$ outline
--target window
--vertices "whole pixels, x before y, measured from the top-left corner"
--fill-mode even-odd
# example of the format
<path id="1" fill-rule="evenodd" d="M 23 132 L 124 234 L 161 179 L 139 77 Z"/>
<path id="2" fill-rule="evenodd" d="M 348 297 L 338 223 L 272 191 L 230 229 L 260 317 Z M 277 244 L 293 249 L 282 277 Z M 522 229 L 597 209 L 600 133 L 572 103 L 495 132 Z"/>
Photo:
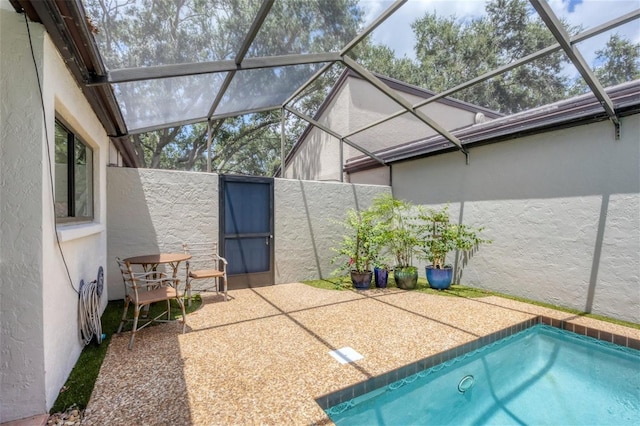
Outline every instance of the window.
<path id="1" fill-rule="evenodd" d="M 88 220 L 93 220 L 93 150 L 60 122 L 56 119 L 55 128 L 55 213 L 57 222 L 66 222 Z"/>

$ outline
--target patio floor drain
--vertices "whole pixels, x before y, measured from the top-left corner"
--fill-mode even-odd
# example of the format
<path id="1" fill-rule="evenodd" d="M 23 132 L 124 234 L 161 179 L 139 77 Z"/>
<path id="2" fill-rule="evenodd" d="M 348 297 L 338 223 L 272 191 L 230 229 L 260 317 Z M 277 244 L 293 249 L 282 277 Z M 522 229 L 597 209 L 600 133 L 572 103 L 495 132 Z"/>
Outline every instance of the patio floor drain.
<path id="1" fill-rule="evenodd" d="M 342 364 L 344 364 L 359 360 L 365 358 L 356 351 L 350 347 L 345 347 L 340 349 L 328 352 L 330 355 Z"/>

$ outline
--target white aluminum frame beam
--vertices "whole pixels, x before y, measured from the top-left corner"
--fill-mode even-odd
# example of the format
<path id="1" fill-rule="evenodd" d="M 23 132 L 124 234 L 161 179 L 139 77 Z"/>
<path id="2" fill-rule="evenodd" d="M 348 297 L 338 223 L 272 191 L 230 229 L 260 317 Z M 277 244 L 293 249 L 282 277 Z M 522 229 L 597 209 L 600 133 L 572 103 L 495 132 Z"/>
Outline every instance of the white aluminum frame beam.
<path id="1" fill-rule="evenodd" d="M 346 138 L 310 117 L 288 106 L 284 106 L 285 109 L 295 115 L 337 139 L 346 143 L 350 146 L 354 148 L 378 162 L 385 167 L 387 165 L 384 160 L 379 157 L 378 156 Z"/>
<path id="2" fill-rule="evenodd" d="M 289 96 L 283 103 L 283 105 L 287 105 L 291 102 L 301 93 L 313 83 L 317 79 L 332 66 L 335 64 L 335 60 L 331 62 L 326 64 L 313 75 L 304 83 Z"/>
<path id="3" fill-rule="evenodd" d="M 264 0 L 243 42 L 236 55 L 234 62 L 237 67 L 240 67 L 250 47 L 266 18 L 273 4 L 274 0 Z M 231 70 L 225 77 L 225 79 L 212 104 L 207 115 L 209 121 L 222 100 L 232 81 L 236 74 L 237 70 Z"/>
<path id="4" fill-rule="evenodd" d="M 245 58 L 239 65 L 233 60 L 227 60 L 196 63 L 153 66 L 140 68 L 126 68 L 109 71 L 106 76 L 97 76 L 88 80 L 87 85 L 92 86 L 123 83 L 137 81 L 215 73 L 256 69 L 281 67 L 316 63 L 340 61 L 340 53 L 317 53 L 315 54 L 298 54 L 263 57 Z"/>
<path id="5" fill-rule="evenodd" d="M 292 94 L 283 104 L 283 112 L 287 105 L 291 102 L 325 72 L 338 61 L 342 62 L 342 57 L 355 47 L 361 41 L 372 32 L 403 5 L 409 0 L 397 0 L 366 28 L 345 46 L 338 55 L 338 58 L 328 63 L 319 70 Z M 357 149 L 384 165 L 387 165 L 380 159 L 374 155 L 364 151 L 358 146 L 353 147 Z M 311 124 L 306 118 L 294 113 L 299 117 Z M 284 170 L 285 161 L 283 157 L 281 169 Z M 340 136 L 339 138 L 343 143 L 345 138 Z M 347 141 L 347 143 L 353 144 L 353 142 Z M 340 151 L 342 156 L 342 148 Z M 341 168 L 342 166 L 342 158 L 341 160 Z"/>
<path id="6" fill-rule="evenodd" d="M 366 28 L 346 45 L 337 56 L 336 60 L 332 61 L 324 66 L 317 72 L 285 101 L 282 105 L 287 105 L 304 90 L 332 66 L 335 62 L 340 61 L 341 63 L 341 57 L 343 56 L 351 50 L 361 41 L 372 32 L 399 8 L 409 0 L 397 0 Z"/>
<path id="7" fill-rule="evenodd" d="M 340 52 L 340 56 L 343 56 L 353 49 L 358 43 L 372 32 L 390 16 L 397 11 L 400 7 L 404 5 L 408 0 L 397 0 L 366 28 L 345 46 Z"/>
<path id="8" fill-rule="evenodd" d="M 620 122 L 615 111 L 613 103 L 605 91 L 603 87 L 577 48 L 572 45 L 570 37 L 549 5 L 545 0 L 530 0 L 531 3 L 538 13 L 538 14 L 554 36 L 596 97 L 600 102 L 616 129 L 616 139 L 619 139 L 619 132 Z"/>
<path id="9" fill-rule="evenodd" d="M 186 120 L 181 120 L 179 121 L 166 123 L 162 125 L 157 125 L 141 128 L 134 129 L 129 131 L 128 134 L 138 134 L 156 130 L 166 128 L 193 124 L 202 123 L 208 120 L 208 117 L 204 116 Z M 217 120 L 225 118 L 234 117 L 241 115 L 250 114 L 269 111 L 281 108 L 281 105 L 272 105 L 264 107 L 247 110 L 244 110 L 240 112 L 233 111 L 228 113 L 211 116 L 212 120 Z"/>
<path id="10" fill-rule="evenodd" d="M 414 116 L 455 145 L 458 149 L 464 153 L 468 160 L 468 151 L 463 147 L 461 142 L 453 135 L 421 111 L 415 109 L 413 105 L 403 97 L 394 91 L 388 86 L 374 75 L 348 56 L 344 56 L 343 61 L 347 67 L 351 69 L 383 93 L 401 106 L 408 112 Z"/>
<path id="11" fill-rule="evenodd" d="M 466 82 L 439 93 L 432 97 L 414 104 L 413 108 L 419 108 L 460 91 L 478 83 L 482 82 L 522 65 L 543 57 L 563 48 L 557 43 L 513 62 L 502 66 Z M 640 18 L 640 8 L 624 15 L 578 34 L 571 38 L 571 45 L 598 35 L 619 26 Z M 407 113 L 407 111 L 400 111 L 389 116 L 355 130 L 346 135 L 347 138 Z"/>
<path id="12" fill-rule="evenodd" d="M 366 28 L 346 45 L 337 56 L 336 60 L 332 61 L 324 66 L 317 72 L 285 101 L 282 105 L 287 105 L 304 90 L 310 85 L 321 75 L 325 72 L 337 61 L 341 61 L 341 57 L 351 50 L 361 41 L 372 32 L 390 16 L 399 8 L 409 0 L 396 0 L 394 3 Z"/>

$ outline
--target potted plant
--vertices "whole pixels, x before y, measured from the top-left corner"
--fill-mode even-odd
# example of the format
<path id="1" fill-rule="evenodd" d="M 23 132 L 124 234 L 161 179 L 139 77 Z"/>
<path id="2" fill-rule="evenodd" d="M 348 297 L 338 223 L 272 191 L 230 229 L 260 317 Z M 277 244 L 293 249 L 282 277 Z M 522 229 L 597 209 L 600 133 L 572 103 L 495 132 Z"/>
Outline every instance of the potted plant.
<path id="1" fill-rule="evenodd" d="M 388 277 L 390 269 L 388 265 L 385 261 L 376 260 L 373 262 L 374 266 L 374 278 L 375 284 L 377 288 L 386 288 L 388 284 Z"/>
<path id="2" fill-rule="evenodd" d="M 445 262 L 447 254 L 455 250 L 466 254 L 483 243 L 491 243 L 491 241 L 479 237 L 484 227 L 474 228 L 466 225 L 451 223 L 449 219 L 448 206 L 440 210 L 428 209 L 421 209 L 418 216 L 422 223 L 419 242 L 420 257 L 427 260 L 432 264 L 426 266 L 426 276 L 430 287 L 438 289 L 445 289 L 450 287 L 453 277 L 453 267 Z"/>
<path id="3" fill-rule="evenodd" d="M 343 236 L 339 247 L 332 249 L 337 253 L 332 260 L 332 263 L 340 262 L 340 266 L 334 273 L 346 270 L 350 273 L 352 284 L 357 289 L 367 289 L 370 287 L 372 278 L 371 266 L 374 259 L 378 256 L 380 248 L 379 244 L 380 238 L 380 234 L 382 229 L 380 224 L 376 222 L 374 217 L 370 211 L 364 211 L 360 213 L 353 209 L 348 209 L 345 220 L 339 223 L 348 231 Z"/>
<path id="4" fill-rule="evenodd" d="M 414 289 L 417 284 L 417 268 L 412 265 L 413 253 L 418 241 L 415 231 L 415 209 L 411 203 L 393 198 L 390 194 L 384 194 L 375 198 L 371 209 L 372 213 L 382 226 L 385 244 L 391 255 L 395 258 L 394 277 L 397 287 L 404 289 Z"/>

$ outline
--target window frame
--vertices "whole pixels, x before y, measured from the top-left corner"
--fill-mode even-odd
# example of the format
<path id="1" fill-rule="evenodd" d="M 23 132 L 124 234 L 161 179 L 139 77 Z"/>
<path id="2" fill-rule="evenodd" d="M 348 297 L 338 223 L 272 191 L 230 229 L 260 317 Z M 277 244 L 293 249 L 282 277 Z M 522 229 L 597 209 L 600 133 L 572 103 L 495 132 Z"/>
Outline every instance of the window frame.
<path id="1" fill-rule="evenodd" d="M 66 190 L 67 200 L 67 214 L 63 217 L 58 216 L 55 207 L 53 212 L 57 224 L 64 224 L 90 223 L 95 220 L 95 209 L 96 203 L 95 196 L 96 192 L 95 165 L 95 149 L 74 131 L 70 125 L 62 118 L 56 114 L 54 130 L 54 141 L 56 129 L 59 125 L 67 134 L 66 152 L 67 156 L 66 171 L 67 186 Z M 78 144 L 89 150 L 90 155 L 87 155 L 87 162 L 91 160 L 91 173 L 87 175 L 91 177 L 91 184 L 86 186 L 91 188 L 90 194 L 91 216 L 77 216 L 75 211 L 76 205 L 76 151 Z M 54 165 L 57 164 L 55 152 L 57 142 L 54 142 Z M 58 176 L 54 172 L 54 187 L 57 187 L 56 183 Z M 57 200 L 54 191 L 54 207 Z"/>

